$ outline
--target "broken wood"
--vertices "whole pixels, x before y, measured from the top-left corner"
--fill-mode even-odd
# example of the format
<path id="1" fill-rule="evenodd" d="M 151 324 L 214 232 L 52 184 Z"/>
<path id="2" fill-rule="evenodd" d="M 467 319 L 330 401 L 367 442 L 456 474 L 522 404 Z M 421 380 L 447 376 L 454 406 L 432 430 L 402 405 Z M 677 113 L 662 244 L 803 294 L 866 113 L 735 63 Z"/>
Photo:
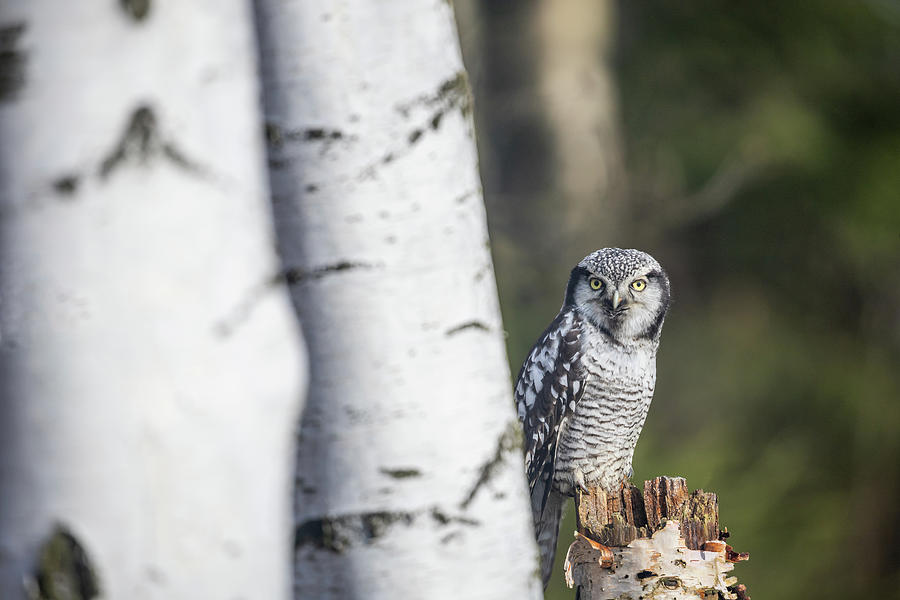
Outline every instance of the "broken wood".
<path id="1" fill-rule="evenodd" d="M 748 554 L 737 554 L 724 540 L 729 534 L 719 528 L 717 495 L 699 490 L 690 493 L 683 477 L 659 477 L 645 483 L 643 492 L 631 483 L 626 483 L 617 494 L 609 495 L 597 487 L 576 496 L 577 524 L 576 540 L 571 544 L 566 557 L 566 579 L 569 587 L 578 586 L 578 599 L 585 600 L 608 598 L 702 598 L 749 599 L 745 587 L 737 584 L 737 578 L 727 576 L 737 562 L 749 558 Z"/>

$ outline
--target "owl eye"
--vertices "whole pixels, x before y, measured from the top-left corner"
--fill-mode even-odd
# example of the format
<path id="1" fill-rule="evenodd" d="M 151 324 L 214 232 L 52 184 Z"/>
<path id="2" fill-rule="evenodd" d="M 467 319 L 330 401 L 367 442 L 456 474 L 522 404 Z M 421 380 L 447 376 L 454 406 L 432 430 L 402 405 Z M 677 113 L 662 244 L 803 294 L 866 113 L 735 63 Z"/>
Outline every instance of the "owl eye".
<path id="1" fill-rule="evenodd" d="M 638 279 L 631 283 L 631 287 L 636 291 L 642 291 L 645 289 L 646 285 L 646 281 L 642 279 Z"/>
<path id="2" fill-rule="evenodd" d="M 592 290 L 599 290 L 603 287 L 603 283 L 601 279 L 594 277 L 589 278 L 589 284 Z"/>

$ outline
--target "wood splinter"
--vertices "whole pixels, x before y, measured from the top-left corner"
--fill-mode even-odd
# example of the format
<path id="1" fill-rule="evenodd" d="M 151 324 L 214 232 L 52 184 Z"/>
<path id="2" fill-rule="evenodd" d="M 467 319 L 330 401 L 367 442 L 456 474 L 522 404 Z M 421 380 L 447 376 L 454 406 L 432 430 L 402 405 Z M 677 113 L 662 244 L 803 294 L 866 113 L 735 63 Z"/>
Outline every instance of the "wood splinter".
<path id="1" fill-rule="evenodd" d="M 734 567 L 733 563 L 749 559 L 749 554 L 736 552 L 723 540 L 728 537 L 727 530 L 719 530 L 717 494 L 697 490 L 690 494 L 684 479 L 679 477 L 659 477 L 645 483 L 643 492 L 630 483 L 625 483 L 617 495 L 611 496 L 596 488 L 576 495 L 577 527 L 576 538 L 569 548 L 565 565 L 565 577 L 569 587 L 579 586 L 579 600 L 588 600 L 613 597 L 704 598 L 749 599 L 746 588 L 727 575 Z"/>

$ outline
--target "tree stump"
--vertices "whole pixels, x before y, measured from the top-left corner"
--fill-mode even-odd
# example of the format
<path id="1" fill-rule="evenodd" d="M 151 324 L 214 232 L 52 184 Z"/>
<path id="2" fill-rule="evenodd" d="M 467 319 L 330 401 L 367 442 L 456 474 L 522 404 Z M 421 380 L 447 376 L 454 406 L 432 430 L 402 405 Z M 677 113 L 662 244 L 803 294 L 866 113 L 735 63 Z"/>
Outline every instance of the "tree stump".
<path id="1" fill-rule="evenodd" d="M 565 566 L 568 587 L 578 586 L 578 600 L 596 600 L 633 598 L 676 599 L 691 598 L 749 600 L 746 590 L 735 577 L 726 575 L 734 568 L 734 563 L 750 557 L 736 552 L 724 542 L 728 531 L 719 529 L 717 496 L 702 490 L 689 492 L 684 477 L 659 477 L 645 483 L 643 492 L 631 483 L 625 483 L 617 495 L 609 496 L 600 488 L 576 495 L 577 525 L 576 540 L 569 546 Z M 611 565 L 605 552 L 597 543 L 610 547 L 612 554 Z"/>

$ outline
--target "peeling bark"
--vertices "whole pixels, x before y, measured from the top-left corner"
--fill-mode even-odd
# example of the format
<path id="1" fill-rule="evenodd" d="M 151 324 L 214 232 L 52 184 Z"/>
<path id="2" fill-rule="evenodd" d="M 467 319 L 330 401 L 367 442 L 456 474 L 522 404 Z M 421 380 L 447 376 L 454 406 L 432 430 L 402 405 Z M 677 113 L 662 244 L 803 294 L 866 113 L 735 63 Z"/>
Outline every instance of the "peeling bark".
<path id="1" fill-rule="evenodd" d="M 101 591 L 99 580 L 87 552 L 75 536 L 63 526 L 57 525 L 40 547 L 36 572 L 31 576 L 26 576 L 25 583 L 29 600 L 90 600 L 98 596 Z"/>
<path id="2" fill-rule="evenodd" d="M 717 495 L 699 490 L 690 493 L 683 478 L 659 477 L 645 483 L 643 493 L 630 483 L 626 483 L 617 495 L 610 497 L 601 489 L 594 488 L 576 498 L 578 532 L 567 553 L 565 570 L 568 587 L 578 586 L 579 600 L 604 600 L 608 598 L 646 598 L 669 599 L 706 598 L 735 599 L 748 598 L 746 588 L 738 586 L 736 577 L 728 576 L 735 562 L 748 559 L 749 555 L 736 553 L 723 541 L 729 534 L 719 529 Z M 609 549 L 613 551 L 611 564 L 607 561 Z M 598 548 L 598 543 L 611 548 Z"/>

